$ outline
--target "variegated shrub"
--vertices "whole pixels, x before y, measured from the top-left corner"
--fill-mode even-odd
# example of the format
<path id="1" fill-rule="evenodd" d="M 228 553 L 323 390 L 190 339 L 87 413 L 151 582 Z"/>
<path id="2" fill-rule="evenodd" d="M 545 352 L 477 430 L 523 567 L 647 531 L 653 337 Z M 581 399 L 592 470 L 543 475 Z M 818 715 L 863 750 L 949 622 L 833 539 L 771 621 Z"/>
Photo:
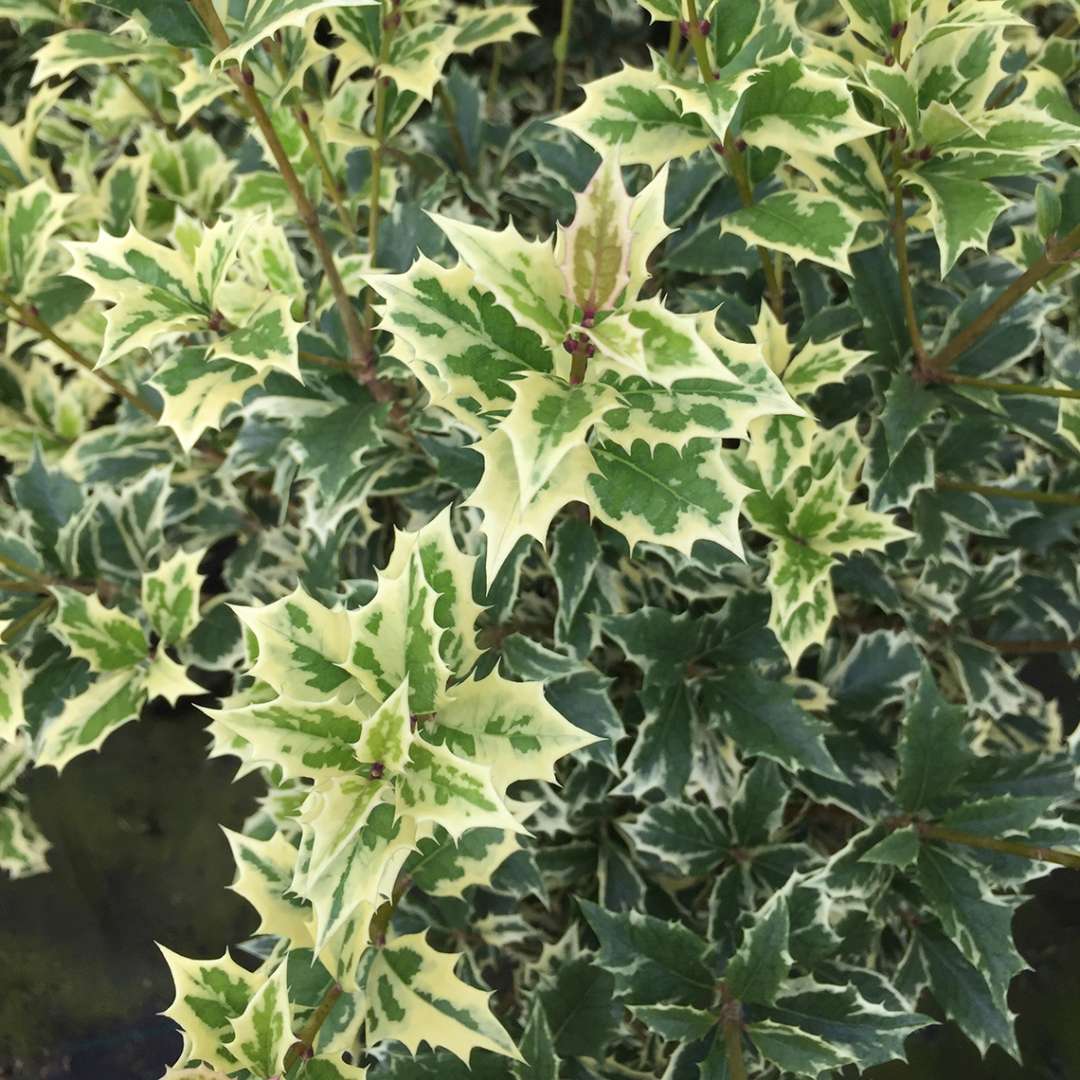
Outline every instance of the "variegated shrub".
<path id="1" fill-rule="evenodd" d="M 1077 9 L 1012 0 L 566 0 L 559 5 L 408 0 L 30 0 L 0 6 L 30 47 L 3 61 L 12 91 L 0 113 L 0 452 L 4 463 L 0 555 L 0 868 L 14 877 L 47 872 L 49 847 L 23 780 L 30 768 L 86 768 L 120 725 L 178 706 L 208 718 L 212 752 L 261 777 L 263 795 L 241 831 L 227 831 L 237 891 L 258 915 L 256 936 L 217 958 L 189 958 L 162 942 L 182 1048 L 166 1074 L 176 1080 L 460 1079 L 732 1080 L 853 1075 L 898 1058 L 942 1016 L 976 1045 L 1022 1058 L 1007 991 L 1024 964 L 1010 931 L 1027 886 L 1054 866 L 1080 869 L 1076 792 L 1080 746 L 1056 704 L 1024 679 L 1024 658 L 1042 652 L 1074 688 L 1080 619 L 1076 507 L 1080 506 L 1080 210 Z"/>

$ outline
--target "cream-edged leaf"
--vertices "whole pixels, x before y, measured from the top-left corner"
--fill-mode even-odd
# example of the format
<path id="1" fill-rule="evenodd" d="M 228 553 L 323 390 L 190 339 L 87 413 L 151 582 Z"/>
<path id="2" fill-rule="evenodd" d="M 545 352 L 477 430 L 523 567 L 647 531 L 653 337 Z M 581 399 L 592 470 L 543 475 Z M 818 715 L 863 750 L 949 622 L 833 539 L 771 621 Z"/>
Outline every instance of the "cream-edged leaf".
<path id="1" fill-rule="evenodd" d="M 172 556 L 162 561 L 156 569 L 143 575 L 141 585 L 142 608 L 164 644 L 174 645 L 186 639 L 198 624 L 200 593 L 204 576 L 198 572 L 198 566 L 206 551 L 177 549 Z"/>
<path id="2" fill-rule="evenodd" d="M 237 1064 L 262 1080 L 281 1076 L 284 1072 L 285 1055 L 295 1040 L 291 1027 L 291 1012 L 289 1003 L 286 962 L 282 961 L 271 975 L 263 981 L 251 998 L 244 1011 L 229 1022 L 235 1037 L 229 1042 L 229 1051 L 236 1056 Z"/>
<path id="3" fill-rule="evenodd" d="M 674 159 L 688 156 L 709 145 L 716 138 L 698 115 L 683 113 L 675 95 L 658 72 L 625 66 L 620 71 L 584 85 L 585 102 L 575 110 L 552 121 L 557 125 L 568 129 L 602 153 L 616 149 L 623 165 L 644 164 L 657 168 Z"/>
<path id="4" fill-rule="evenodd" d="M 37 766 L 53 766 L 59 773 L 68 762 L 83 753 L 97 749 L 116 728 L 138 718 L 147 696 L 145 672 L 141 669 L 115 671 L 96 680 L 87 690 L 65 701 L 60 713 L 46 722 L 37 736 L 35 762 Z"/>
<path id="5" fill-rule="evenodd" d="M 231 1021 L 242 1014 L 261 982 L 259 975 L 249 972 L 234 961 L 226 951 L 219 959 L 196 960 L 185 957 L 159 945 L 173 980 L 175 995 L 173 1001 L 163 1013 L 178 1025 L 185 1042 L 180 1061 L 197 1060 L 228 1073 L 238 1069 L 237 1056 L 223 1043 L 232 1036 Z"/>
<path id="6" fill-rule="evenodd" d="M 53 594 L 57 601 L 57 612 L 50 628 L 69 648 L 73 655 L 87 661 L 93 670 L 100 672 L 112 672 L 132 667 L 147 657 L 148 643 L 142 628 L 136 620 L 117 609 L 106 608 L 95 594 L 86 594 L 67 586 L 53 586 Z"/>
<path id="7" fill-rule="evenodd" d="M 859 225 L 858 219 L 852 211 L 829 196 L 798 190 L 789 190 L 771 194 L 752 206 L 737 211 L 724 217 L 720 225 L 723 232 L 736 234 L 747 243 L 779 251 L 798 261 L 809 259 L 848 274 L 851 272 L 848 255 Z"/>
<path id="8" fill-rule="evenodd" d="M 489 766 L 496 790 L 503 792 L 515 781 L 526 779 L 550 781 L 555 779 L 554 764 L 562 757 L 596 741 L 596 737 L 574 726 L 546 700 L 541 683 L 535 682 L 510 682 L 495 672 L 482 679 L 466 681 L 454 686 L 451 696 L 424 731 L 460 757 Z"/>
<path id="9" fill-rule="evenodd" d="M 414 1054 L 422 1040 L 433 1048 L 444 1047 L 468 1064 L 472 1049 L 481 1048 L 521 1061 L 513 1042 L 491 1014 L 487 1004 L 488 994 L 461 981 L 454 973 L 459 956 L 433 950 L 422 932 L 395 938 L 379 950 L 368 972 L 367 1037 L 372 1043 L 392 1039 L 402 1042 Z"/>

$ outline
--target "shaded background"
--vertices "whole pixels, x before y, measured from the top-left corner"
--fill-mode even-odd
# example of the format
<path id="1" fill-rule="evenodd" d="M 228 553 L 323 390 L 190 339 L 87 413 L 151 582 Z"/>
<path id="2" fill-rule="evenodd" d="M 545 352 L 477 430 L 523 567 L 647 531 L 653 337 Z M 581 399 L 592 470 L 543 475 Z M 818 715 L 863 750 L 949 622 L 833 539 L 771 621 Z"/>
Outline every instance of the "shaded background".
<path id="1" fill-rule="evenodd" d="M 219 826 L 238 828 L 254 807 L 261 783 L 255 776 L 232 783 L 235 760 L 206 758 L 205 717 L 193 710 L 147 712 L 145 720 L 125 726 L 107 740 L 102 751 L 77 758 L 59 778 L 51 768 L 30 772 L 26 784 L 34 817 L 52 844 L 50 873 L 21 881 L 0 880 L 0 1077 L 93 1080 L 156 1080 L 179 1052 L 179 1038 L 171 1022 L 155 1015 L 171 1001 L 171 982 L 154 941 L 193 956 L 217 956 L 252 933 L 258 920 L 252 908 L 226 888 L 233 876 L 232 858 Z M 1060 870 L 1037 883 L 1014 921 L 1016 942 L 1032 969 L 1016 978 L 1010 993 L 1025 1061 L 1021 1067 L 995 1048 L 984 1060 L 955 1027 L 945 1024 L 916 1034 L 908 1042 L 910 1064 L 894 1063 L 870 1071 L 864 1080 L 954 1080 L 961 1071 L 965 1080 L 1078 1080 L 1080 1070 L 1080 872 Z M 1024 676 L 1058 701 L 1072 727 L 1080 710 L 1075 686 L 1053 657 L 1028 664 Z M 935 1015 L 932 1001 L 920 1005 Z"/>

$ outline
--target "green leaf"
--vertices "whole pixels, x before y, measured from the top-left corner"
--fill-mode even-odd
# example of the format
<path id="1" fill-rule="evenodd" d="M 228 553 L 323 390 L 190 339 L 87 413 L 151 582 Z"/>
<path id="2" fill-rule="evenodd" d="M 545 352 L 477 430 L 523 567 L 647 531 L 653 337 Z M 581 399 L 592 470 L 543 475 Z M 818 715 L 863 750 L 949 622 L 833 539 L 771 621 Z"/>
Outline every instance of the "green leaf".
<path id="1" fill-rule="evenodd" d="M 25 720 L 23 701 L 24 674 L 11 653 L 0 653 L 0 746 L 14 741 Z"/>
<path id="2" fill-rule="evenodd" d="M 162 39 L 172 45 L 184 48 L 201 48 L 210 44 L 209 35 L 192 6 L 180 6 L 169 0 L 102 0 L 102 5 L 145 24 L 151 34 Z"/>
<path id="3" fill-rule="evenodd" d="M 281 768 L 287 777 L 347 776 L 357 773 L 360 761 L 354 747 L 365 729 L 365 719 L 355 708 L 332 703 L 316 704 L 284 697 L 268 703 L 247 705 L 225 710 L 204 710 L 219 727 L 247 741 L 253 760 Z"/>
<path id="4" fill-rule="evenodd" d="M 708 706 L 715 711 L 727 731 L 745 754 L 765 756 L 790 770 L 804 769 L 842 781 L 844 776 L 826 747 L 823 738 L 824 726 L 795 703 L 793 691 L 783 684 L 768 680 L 749 670 L 739 670 L 705 681 L 703 688 L 703 697 Z"/>
<path id="5" fill-rule="evenodd" d="M 350 636 L 347 616 L 344 611 L 326 609 L 298 587 L 291 595 L 262 607 L 234 607 L 234 611 L 257 644 L 257 658 L 249 674 L 273 686 L 278 692 L 302 701 L 325 702 L 351 677 L 343 665 L 348 657 Z"/>
<path id="6" fill-rule="evenodd" d="M 518 780 L 555 780 L 554 764 L 558 759 L 596 741 L 594 737 L 569 723 L 546 699 L 540 682 L 510 682 L 494 672 L 483 679 L 472 679 L 456 684 L 432 724 L 425 726 L 425 732 L 459 756 L 490 767 L 493 782 L 500 791 Z"/>
<path id="7" fill-rule="evenodd" d="M 485 45 L 509 40 L 518 33 L 536 34 L 537 30 L 529 18 L 532 8 L 529 4 L 493 4 L 481 9 L 463 8 L 456 12 L 454 47 L 454 52 L 472 52 Z"/>
<path id="8" fill-rule="evenodd" d="M 705 1009 L 713 1003 L 716 979 L 707 962 L 709 947 L 694 933 L 679 923 L 668 922 L 632 911 L 615 914 L 581 898 L 577 902 L 600 942 L 599 964 L 615 978 L 616 992 L 632 1005 L 683 1004 Z"/>
<path id="9" fill-rule="evenodd" d="M 141 42 L 132 37 L 80 27 L 53 34 L 35 54 L 36 65 L 32 85 L 37 85 L 51 78 L 63 78 L 82 67 L 95 64 L 101 65 L 134 63 L 147 64 L 168 59 L 169 51 L 161 45 L 150 42 Z"/>
<path id="10" fill-rule="evenodd" d="M 966 710 L 964 706 L 948 704 L 940 693 L 929 669 L 924 666 L 914 698 L 905 715 L 898 749 L 899 767 L 896 796 L 898 804 L 906 811 L 921 810 L 955 800 L 956 784 L 976 760 L 966 732 Z"/>
<path id="11" fill-rule="evenodd" d="M 659 1005 L 636 1005 L 631 1008 L 634 1018 L 667 1041 L 688 1042 L 703 1038 L 719 1021 L 714 1013 L 680 1005 L 657 1004 Z"/>
<path id="12" fill-rule="evenodd" d="M 797 261 L 809 259 L 848 274 L 852 272 L 847 255 L 858 230 L 859 221 L 848 208 L 831 197 L 798 190 L 790 190 L 769 195 L 753 206 L 725 216 L 721 222 L 722 231 L 733 233 L 748 243 L 780 251 Z"/>
<path id="13" fill-rule="evenodd" d="M 256 934 L 270 934 L 286 938 L 295 949 L 312 944 L 309 922 L 311 914 L 310 908 L 292 894 L 291 885 L 298 851 L 279 831 L 266 841 L 224 829 L 238 873 L 229 888 L 249 902 L 261 918 Z"/>
<path id="14" fill-rule="evenodd" d="M 954 942 L 935 925 L 919 926 L 915 939 L 921 961 L 934 997 L 949 1018 L 955 1021 L 984 1054 L 992 1043 L 1002 1046 L 1015 1058 L 1020 1057 L 1011 1015 L 997 1004 L 980 969 L 968 960 Z"/>
<path id="15" fill-rule="evenodd" d="M 929 905 L 941 921 L 943 930 L 986 980 L 998 1010 L 1007 1015 L 1007 991 L 1012 978 L 1027 966 L 1013 945 L 1011 928 L 1014 907 L 992 894 L 987 884 L 959 860 L 938 847 L 924 844 L 918 859 L 917 878 Z"/>
<path id="16" fill-rule="evenodd" d="M 717 814 L 705 804 L 677 801 L 669 797 L 661 802 L 650 804 L 630 823 L 621 826 L 636 853 L 646 858 L 654 858 L 687 876 L 707 874 L 727 857 L 731 846 L 731 839 L 724 829 Z"/>
<path id="17" fill-rule="evenodd" d="M 42 178 L 6 196 L 0 220 L 0 270 L 3 274 L 4 290 L 18 301 L 37 302 L 36 293 L 44 283 L 45 267 L 49 259 L 51 237 L 62 227 L 65 214 L 74 197 L 57 192 Z"/>
<path id="18" fill-rule="evenodd" d="M 552 355 L 539 334 L 518 324 L 512 315 L 486 294 L 475 273 L 462 261 L 449 271 L 421 256 L 404 275 L 368 274 L 369 284 L 386 300 L 381 312 L 381 327 L 394 335 L 398 353 L 429 392 L 433 402 L 471 420 L 476 414 L 509 407 L 514 399 L 513 378 L 527 371 L 549 372 L 553 369 Z M 559 332 L 552 327 L 543 330 L 544 334 Z M 556 285 L 561 296 L 561 278 Z"/>
<path id="19" fill-rule="evenodd" d="M 912 1032 L 932 1022 L 929 1017 L 889 1008 L 887 1002 L 867 1001 L 853 983 L 843 987 L 817 984 L 809 980 L 806 990 L 780 998 L 776 1005 L 754 1010 L 761 1013 L 747 1028 L 752 1039 L 756 1038 L 756 1026 L 764 1020 L 797 1030 L 810 1038 L 801 1040 L 769 1027 L 763 1029 L 762 1043 L 783 1068 L 810 1068 L 806 1075 L 815 1075 L 818 1060 L 846 1058 L 848 1063 L 865 1068 L 904 1056 L 904 1040 Z"/>
<path id="20" fill-rule="evenodd" d="M 766 1005 L 773 1003 L 793 962 L 788 950 L 790 923 L 787 900 L 784 892 L 777 892 L 755 915 L 754 921 L 744 933 L 741 944 L 724 971 L 724 980 L 730 995 L 742 1002 Z"/>
<path id="21" fill-rule="evenodd" d="M 228 357 L 210 355 L 209 348 L 202 346 L 191 346 L 177 351 L 162 364 L 148 381 L 161 395 L 163 401 L 161 423 L 171 428 L 185 451 L 191 451 L 206 430 L 220 428 L 224 414 L 229 407 L 239 404 L 248 390 L 262 383 L 267 372 L 259 372 L 245 364 L 238 364 Z"/>
<path id="22" fill-rule="evenodd" d="M 630 753 L 623 766 L 625 777 L 613 793 L 639 798 L 657 789 L 672 795 L 681 793 L 685 788 L 691 772 L 693 732 L 696 711 L 693 698 L 686 684 L 681 682 L 672 686 L 646 686 L 640 696 L 644 714 Z"/>
<path id="23" fill-rule="evenodd" d="M 840 1068 L 851 1062 L 852 1058 L 840 1050 L 831 1046 L 826 1039 L 789 1024 L 782 1024 L 767 1019 L 746 1025 L 747 1031 L 755 1047 L 766 1060 L 785 1072 L 789 1072 L 797 1076 L 815 1077 L 825 1071 Z"/>
<path id="24" fill-rule="evenodd" d="M 556 1053 L 552 1034 L 541 999 L 535 998 L 521 1039 L 520 1052 L 525 1061 L 517 1063 L 512 1067 L 514 1075 L 518 1080 L 558 1080 L 561 1062 Z"/>
<path id="25" fill-rule="evenodd" d="M 422 932 L 396 938 L 377 951 L 367 975 L 368 1003 L 366 1020 L 368 1041 L 375 1043 L 390 1039 L 401 1041 L 414 1055 L 422 1040 L 433 1048 L 445 1047 L 467 1064 L 474 1048 L 485 1049 L 517 1061 L 522 1060 L 512 1041 L 490 1013 L 487 1004 L 488 993 L 469 986 L 453 973 L 460 956 L 438 952 L 428 945 Z"/>

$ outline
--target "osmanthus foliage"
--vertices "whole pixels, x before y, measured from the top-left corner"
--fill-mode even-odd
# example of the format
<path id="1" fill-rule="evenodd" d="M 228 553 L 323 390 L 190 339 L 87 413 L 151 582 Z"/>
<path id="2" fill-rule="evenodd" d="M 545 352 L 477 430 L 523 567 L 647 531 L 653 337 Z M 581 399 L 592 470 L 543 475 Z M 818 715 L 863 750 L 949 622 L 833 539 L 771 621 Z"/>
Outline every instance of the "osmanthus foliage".
<path id="1" fill-rule="evenodd" d="M 1056 705 L 1021 677 L 1029 653 L 1074 679 L 1080 615 L 1076 525 L 1080 471 L 1080 201 L 1075 10 L 1019 0 L 575 1 L 548 7 L 421 0 L 29 0 L 0 7 L 29 45 L 1 58 L 0 159 L 0 868 L 14 877 L 46 872 L 50 855 L 22 779 L 32 767 L 86 768 L 117 727 L 193 698 L 209 719 L 212 749 L 264 784 L 254 814 L 226 838 L 237 868 L 232 887 L 258 915 L 255 937 L 222 956 L 190 959 L 162 942 L 181 1042 L 173 1080 L 386 1080 L 848 1077 L 900 1057 L 936 1016 L 1020 1059 L 1007 991 L 1024 962 L 1011 940 L 1011 918 L 1037 875 L 1080 866 L 1076 795 L 1080 750 Z"/>
<path id="2" fill-rule="evenodd" d="M 555 760 L 594 741 L 594 736 L 577 729 L 546 701 L 540 683 L 510 681 L 496 672 L 469 675 L 478 658 L 473 627 L 480 609 L 471 599 L 473 560 L 458 551 L 446 511 L 416 533 L 398 533 L 391 563 L 380 573 L 372 600 L 352 610 L 326 607 L 300 590 L 269 605 L 237 609 L 250 640 L 252 685 L 221 710 L 210 710 L 216 747 L 277 771 L 283 779 L 310 781 L 291 826 L 284 822 L 268 840 L 231 837 L 239 873 L 235 888 L 260 911 L 260 932 L 283 939 L 262 980 L 243 973 L 235 998 L 223 993 L 214 1032 L 199 1013 L 203 987 L 214 980 L 206 971 L 236 968 L 169 956 L 179 987 L 170 1015 L 180 1023 L 186 1039 L 183 1058 L 263 1077 L 277 1075 L 294 1040 L 287 972 L 289 950 L 304 950 L 355 999 L 349 1007 L 363 1017 L 369 1044 L 395 1039 L 415 1050 L 420 1040 L 450 1050 L 467 1062 L 474 1047 L 517 1058 L 513 1042 L 487 1009 L 487 994 L 464 983 L 453 973 L 458 957 L 432 949 L 422 932 L 387 937 L 385 921 L 373 932 L 375 912 L 398 899 L 411 874 L 438 895 L 459 895 L 464 885 L 485 884 L 498 863 L 515 849 L 527 809 L 506 795 L 513 782 L 553 780 Z"/>
<path id="3" fill-rule="evenodd" d="M 523 536 L 544 537 L 556 512 L 577 499 L 624 536 L 632 549 L 641 540 L 660 542 L 687 553 L 697 539 L 712 539 L 739 554 L 738 514 L 745 491 L 733 475 L 719 440 L 746 437 L 749 425 L 760 417 L 801 412 L 751 347 L 723 338 L 716 330 L 714 313 L 676 314 L 654 296 L 642 297 L 649 255 L 668 233 L 663 217 L 666 175 L 662 172 L 634 198 L 627 196 L 615 156 L 606 157 L 579 198 L 573 223 L 558 229 L 554 242 L 527 241 L 510 225 L 499 233 L 441 216 L 437 221 L 458 252 L 460 262 L 450 271 L 421 258 L 403 275 L 369 278 L 384 298 L 382 327 L 391 331 L 403 358 L 433 399 L 481 437 L 475 447 L 484 458 L 484 476 L 468 502 L 482 511 L 490 579 Z"/>

